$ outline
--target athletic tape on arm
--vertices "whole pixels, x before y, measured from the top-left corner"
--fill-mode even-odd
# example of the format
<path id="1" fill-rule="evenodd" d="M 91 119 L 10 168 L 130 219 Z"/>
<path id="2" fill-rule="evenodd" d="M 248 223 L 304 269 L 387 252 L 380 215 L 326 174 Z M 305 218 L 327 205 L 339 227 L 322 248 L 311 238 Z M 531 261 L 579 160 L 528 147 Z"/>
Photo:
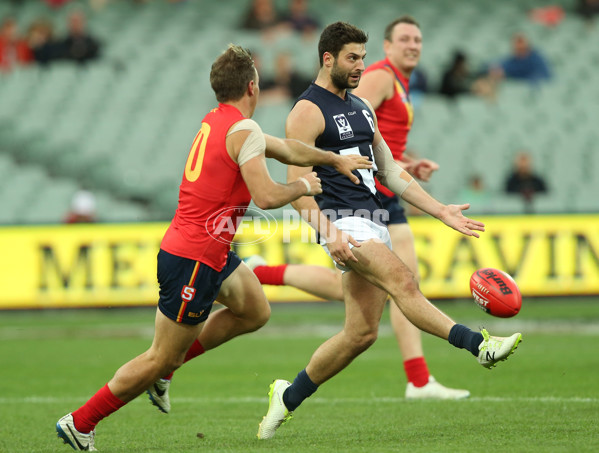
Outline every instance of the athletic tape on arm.
<path id="1" fill-rule="evenodd" d="M 306 191 L 305 195 L 310 195 L 311 193 L 311 186 L 307 179 L 303 177 L 301 177 L 297 179 L 299 180 L 297 181 L 302 181 L 305 185 L 307 190 Z"/>
<path id="2" fill-rule="evenodd" d="M 239 131 L 245 130 L 249 130 L 250 133 L 242 146 L 237 159 L 238 166 L 242 165 L 251 159 L 261 154 L 264 154 L 266 145 L 264 135 L 259 125 L 254 121 L 250 119 L 244 119 L 235 124 L 229 131 L 227 136 Z"/>
<path id="3" fill-rule="evenodd" d="M 373 150 L 375 162 L 378 168 L 377 177 L 382 184 L 398 195 L 401 196 L 414 180 L 403 168 L 396 163 L 390 149 L 384 140 L 381 140 L 380 142 Z"/>

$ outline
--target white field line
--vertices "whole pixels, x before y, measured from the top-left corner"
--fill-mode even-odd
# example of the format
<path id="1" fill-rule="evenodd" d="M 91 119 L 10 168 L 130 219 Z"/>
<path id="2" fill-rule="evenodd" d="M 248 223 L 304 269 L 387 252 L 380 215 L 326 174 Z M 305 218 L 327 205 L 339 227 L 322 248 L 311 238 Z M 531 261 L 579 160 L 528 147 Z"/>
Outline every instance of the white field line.
<path id="1" fill-rule="evenodd" d="M 565 404 L 571 403 L 592 404 L 599 404 L 599 398 L 579 397 L 554 397 L 548 396 L 542 397 L 474 397 L 458 401 L 450 401 L 451 404 L 486 402 L 497 403 L 542 403 Z M 213 397 L 178 397 L 170 399 L 173 404 L 251 404 L 264 403 L 269 400 L 265 397 L 229 397 L 225 398 Z M 408 403 L 413 404 L 413 402 L 400 397 L 341 398 L 317 398 L 310 399 L 311 402 L 319 404 L 387 404 Z M 89 398 L 83 397 L 53 397 L 31 396 L 29 397 L 0 397 L 0 404 L 49 404 L 80 403 L 84 402 Z M 149 403 L 144 394 L 133 403 Z M 441 402 L 438 400 L 418 400 L 418 404 L 434 402 Z"/>

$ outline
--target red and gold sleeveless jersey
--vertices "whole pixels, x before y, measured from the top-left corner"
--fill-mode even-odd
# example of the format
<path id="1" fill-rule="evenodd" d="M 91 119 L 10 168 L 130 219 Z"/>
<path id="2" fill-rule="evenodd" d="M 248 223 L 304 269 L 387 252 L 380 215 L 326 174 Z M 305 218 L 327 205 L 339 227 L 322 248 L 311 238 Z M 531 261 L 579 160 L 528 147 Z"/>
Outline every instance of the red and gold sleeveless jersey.
<path id="1" fill-rule="evenodd" d="M 189 153 L 180 187 L 178 209 L 162 241 L 161 248 L 169 253 L 203 263 L 218 271 L 222 270 L 226 263 L 227 255 L 238 225 L 251 200 L 251 196 L 243 179 L 238 164 L 231 159 L 226 148 L 226 136 L 231 126 L 245 118 L 239 110 L 229 104 L 221 104 L 204 117 L 200 130 L 196 136 Z"/>
<path id="2" fill-rule="evenodd" d="M 395 160 L 401 160 L 406 147 L 408 133 L 411 128 L 413 120 L 413 109 L 409 97 L 409 79 L 406 79 L 392 64 L 387 58 L 370 65 L 365 71 L 365 73 L 375 70 L 385 70 L 389 72 L 393 75 L 394 83 L 394 96 L 388 100 L 384 100 L 375 112 L 378 120 L 378 127 L 385 141 L 388 145 L 392 153 Z M 390 196 L 394 195 L 392 192 L 380 184 L 377 179 L 376 184 L 377 189 L 384 194 Z"/>

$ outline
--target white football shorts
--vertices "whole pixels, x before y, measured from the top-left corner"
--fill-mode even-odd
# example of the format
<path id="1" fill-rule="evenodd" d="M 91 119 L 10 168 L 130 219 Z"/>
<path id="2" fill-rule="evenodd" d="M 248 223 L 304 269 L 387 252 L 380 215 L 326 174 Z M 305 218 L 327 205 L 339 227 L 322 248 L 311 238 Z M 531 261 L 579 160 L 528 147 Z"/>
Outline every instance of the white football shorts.
<path id="1" fill-rule="evenodd" d="M 391 239 L 387 227 L 379 225 L 368 219 L 357 217 L 344 217 L 333 222 L 336 228 L 350 235 L 358 242 L 364 242 L 370 240 L 374 240 L 382 242 L 392 251 Z M 320 237 L 320 244 L 328 255 L 332 258 L 328 248 L 324 239 Z M 340 265 L 335 263 L 337 268 L 344 272 L 350 270 L 350 267 Z M 349 245 L 350 249 L 354 247 L 351 243 Z"/>

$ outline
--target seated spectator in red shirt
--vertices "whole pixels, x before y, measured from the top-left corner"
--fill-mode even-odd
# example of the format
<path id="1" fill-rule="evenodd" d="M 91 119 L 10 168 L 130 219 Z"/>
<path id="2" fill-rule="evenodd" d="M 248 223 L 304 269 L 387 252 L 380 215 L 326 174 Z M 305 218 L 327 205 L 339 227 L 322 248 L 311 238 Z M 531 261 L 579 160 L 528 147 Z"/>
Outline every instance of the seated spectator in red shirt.
<path id="1" fill-rule="evenodd" d="M 33 55 L 26 41 L 18 36 L 17 24 L 15 18 L 9 17 L 4 20 L 0 26 L 0 72 L 8 72 L 16 66 L 29 64 L 33 59 Z"/>
<path id="2" fill-rule="evenodd" d="M 70 208 L 65 217 L 64 222 L 69 224 L 76 223 L 94 223 L 96 220 L 96 199 L 93 193 L 84 190 L 80 190 L 73 195 Z"/>
<path id="3" fill-rule="evenodd" d="M 54 8 L 59 8 L 71 0 L 44 0 L 48 5 Z"/>

